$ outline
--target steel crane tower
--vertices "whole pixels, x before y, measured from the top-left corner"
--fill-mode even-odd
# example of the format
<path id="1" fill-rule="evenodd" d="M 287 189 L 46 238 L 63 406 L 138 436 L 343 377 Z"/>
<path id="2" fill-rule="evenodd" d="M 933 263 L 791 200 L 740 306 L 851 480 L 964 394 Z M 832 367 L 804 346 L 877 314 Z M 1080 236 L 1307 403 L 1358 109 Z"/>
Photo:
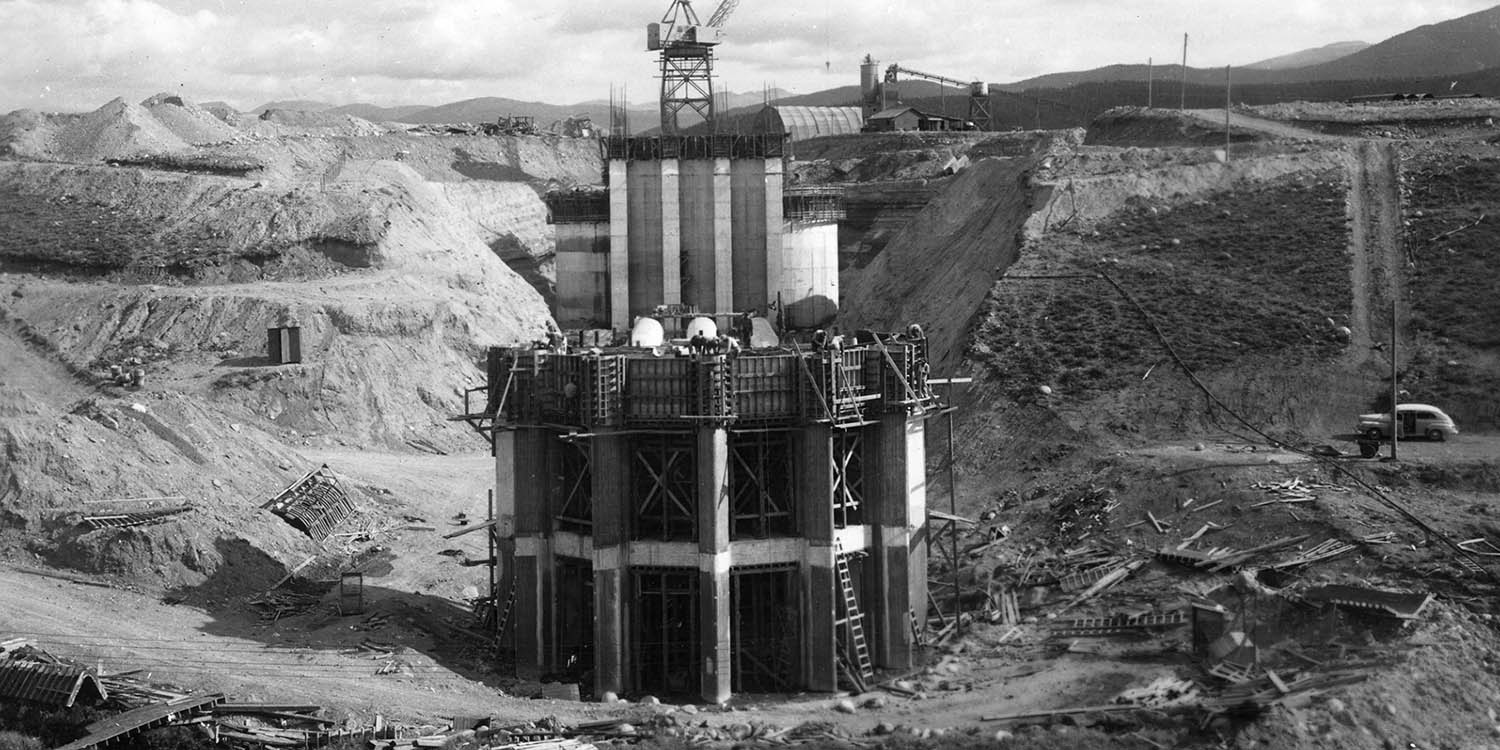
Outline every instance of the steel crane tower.
<path id="1" fill-rule="evenodd" d="M 989 92 L 988 83 L 981 81 L 964 81 L 948 77 L 915 70 L 892 64 L 885 70 L 885 84 L 896 84 L 902 75 L 911 78 L 925 79 L 943 84 L 950 84 L 968 91 L 968 120 L 973 123 L 978 130 L 987 131 L 991 129 L 991 116 L 989 112 Z"/>
<path id="2" fill-rule="evenodd" d="M 722 0 L 706 24 L 701 22 L 690 0 L 674 0 L 660 22 L 647 25 L 647 50 L 659 51 L 661 84 L 660 107 L 662 131 L 668 135 L 681 130 L 680 113 L 690 109 L 711 125 L 715 122 L 715 111 L 712 68 L 713 64 L 713 48 L 722 41 L 724 24 L 741 0 Z"/>

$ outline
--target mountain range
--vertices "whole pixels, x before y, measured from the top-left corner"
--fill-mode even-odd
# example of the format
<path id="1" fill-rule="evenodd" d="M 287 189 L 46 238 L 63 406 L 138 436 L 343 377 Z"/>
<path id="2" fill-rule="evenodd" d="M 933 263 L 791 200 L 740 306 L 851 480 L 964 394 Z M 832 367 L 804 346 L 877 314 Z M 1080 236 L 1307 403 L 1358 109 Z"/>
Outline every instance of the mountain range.
<path id="1" fill-rule="evenodd" d="M 385 107 L 364 103 L 337 105 L 325 102 L 302 100 L 287 100 L 267 102 L 251 110 L 252 115 L 271 109 L 284 109 L 349 115 L 376 122 L 395 122 L 413 124 L 438 124 L 491 122 L 506 116 L 531 116 L 541 128 L 569 117 L 588 117 L 601 126 L 609 122 L 610 104 L 607 100 L 593 100 L 575 104 L 563 105 L 516 100 L 502 97 L 481 97 L 439 105 L 404 105 Z M 653 103 L 630 105 L 626 111 L 633 131 L 639 132 L 659 125 L 657 106 Z M 723 99 L 729 103 L 727 109 L 758 107 L 768 99 L 773 101 L 787 93 L 778 89 L 765 93 L 728 93 Z"/>
<path id="2" fill-rule="evenodd" d="M 1297 99 L 1337 99 L 1384 92 L 1500 93 L 1500 6 L 1411 30 L 1374 44 L 1347 40 L 1231 68 L 1235 100 L 1249 105 Z M 1225 70 L 1164 65 L 1116 64 L 1088 70 L 1049 74 L 1007 84 L 991 84 L 991 108 L 995 127 L 1072 127 L 1086 124 L 1093 116 L 1113 106 L 1138 105 L 1169 100 L 1192 106 L 1222 107 Z M 609 102 L 596 100 L 566 105 L 521 101 L 499 97 L 485 97 L 438 105 L 379 106 L 361 103 L 339 105 L 303 100 L 268 102 L 252 112 L 275 108 L 345 113 L 370 120 L 421 123 L 491 122 L 502 116 L 532 116 L 542 128 L 570 116 L 587 115 L 601 126 L 608 122 Z M 768 100 L 780 105 L 843 106 L 860 104 L 860 88 L 852 81 L 848 85 L 797 96 L 780 90 L 764 93 L 730 94 L 720 109 L 730 123 L 741 121 Z M 901 81 L 892 100 L 936 112 L 965 117 L 965 92 L 924 81 Z M 632 132 L 645 133 L 659 124 L 655 100 L 646 97 L 627 109 Z"/>

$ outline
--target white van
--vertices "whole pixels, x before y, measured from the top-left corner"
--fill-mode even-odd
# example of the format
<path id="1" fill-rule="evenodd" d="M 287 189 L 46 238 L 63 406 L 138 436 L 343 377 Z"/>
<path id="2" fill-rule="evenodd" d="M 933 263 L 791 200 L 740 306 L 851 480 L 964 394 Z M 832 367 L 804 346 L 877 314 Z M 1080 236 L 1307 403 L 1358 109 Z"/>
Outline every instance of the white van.
<path id="1" fill-rule="evenodd" d="M 1413 436 L 1421 436 L 1433 441 L 1441 441 L 1450 436 L 1456 436 L 1459 432 L 1453 420 L 1438 408 L 1427 404 L 1397 404 L 1397 413 L 1400 426 L 1400 437 L 1404 439 Z M 1359 416 L 1356 432 L 1370 439 L 1382 439 L 1389 436 L 1390 413 L 1379 413 L 1363 414 Z"/>

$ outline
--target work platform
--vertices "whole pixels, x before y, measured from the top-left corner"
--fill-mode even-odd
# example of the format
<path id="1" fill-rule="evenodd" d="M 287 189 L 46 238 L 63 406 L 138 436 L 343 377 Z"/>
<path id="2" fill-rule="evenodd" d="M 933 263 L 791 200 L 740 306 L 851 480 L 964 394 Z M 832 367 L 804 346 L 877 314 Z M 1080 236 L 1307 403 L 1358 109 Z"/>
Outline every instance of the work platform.
<path id="1" fill-rule="evenodd" d="M 491 349 L 487 384 L 469 394 L 463 418 L 490 441 L 497 461 L 492 535 L 496 639 L 514 648 L 519 673 L 579 680 L 596 693 L 648 694 L 721 702 L 733 692 L 836 690 L 841 679 L 858 682 L 878 668 L 903 669 L 914 666 L 926 617 L 927 545 L 924 425 L 944 408 L 929 386 L 925 338 L 916 329 L 904 334 L 860 334 L 842 342 L 740 350 L 694 348 Z"/>

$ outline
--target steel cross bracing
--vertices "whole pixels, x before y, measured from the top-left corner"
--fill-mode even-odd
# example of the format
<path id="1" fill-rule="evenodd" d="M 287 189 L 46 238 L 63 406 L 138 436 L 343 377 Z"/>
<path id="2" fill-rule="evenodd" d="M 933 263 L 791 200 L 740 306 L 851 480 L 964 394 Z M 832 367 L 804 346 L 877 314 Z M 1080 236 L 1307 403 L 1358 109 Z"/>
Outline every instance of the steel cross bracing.
<path id="1" fill-rule="evenodd" d="M 863 462 L 864 442 L 862 434 L 855 431 L 837 431 L 833 437 L 833 485 L 834 521 L 836 529 L 860 525 L 862 518 L 861 508 L 864 500 Z"/>
<path id="2" fill-rule="evenodd" d="M 632 485 L 636 502 L 635 539 L 658 538 L 664 541 L 697 539 L 694 452 L 691 447 L 664 440 L 652 440 L 635 448 L 632 463 Z"/>
<path id="3" fill-rule="evenodd" d="M 791 457 L 788 432 L 765 432 L 732 435 L 730 449 L 731 456 L 730 477 L 732 508 L 731 538 L 762 538 L 793 532 Z"/>
<path id="4" fill-rule="evenodd" d="M 678 47 L 662 49 L 660 60 L 661 90 L 660 104 L 662 132 L 669 135 L 679 133 L 683 127 L 680 116 L 684 110 L 690 110 L 711 125 L 715 120 L 712 71 L 712 48 L 704 45 L 682 45 Z"/>
<path id="5" fill-rule="evenodd" d="M 592 463 L 588 444 L 572 441 L 559 441 L 561 445 L 558 455 L 557 475 L 563 479 L 559 489 L 561 494 L 555 518 L 559 530 L 588 534 L 592 532 Z"/>

